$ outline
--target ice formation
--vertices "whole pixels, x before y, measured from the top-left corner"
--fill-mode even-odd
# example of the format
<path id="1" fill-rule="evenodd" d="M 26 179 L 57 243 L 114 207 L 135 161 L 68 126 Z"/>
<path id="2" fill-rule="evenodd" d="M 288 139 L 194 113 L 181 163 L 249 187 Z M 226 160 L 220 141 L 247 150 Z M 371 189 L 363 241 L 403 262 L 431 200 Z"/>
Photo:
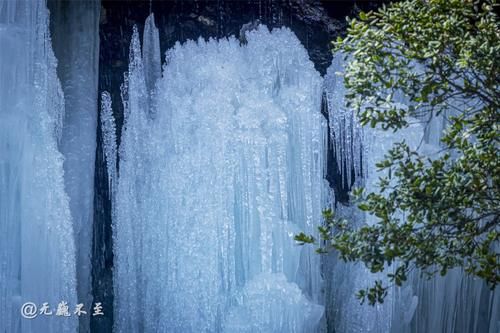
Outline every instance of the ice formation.
<path id="1" fill-rule="evenodd" d="M 401 288 L 392 288 L 384 303 L 373 308 L 359 306 L 359 302 L 353 296 L 357 290 L 372 285 L 375 279 L 384 279 L 385 275 L 373 275 L 361 265 L 342 264 L 330 259 L 331 274 L 327 297 L 331 297 L 329 306 L 333 317 L 333 325 L 337 331 L 346 333 L 357 332 L 392 332 L 396 333 L 415 332 L 486 332 L 491 333 L 500 331 L 500 292 L 490 291 L 484 282 L 467 276 L 457 268 L 443 277 L 436 277 L 429 281 L 423 279 L 416 273 L 410 277 L 409 284 Z M 345 108 L 343 77 L 338 75 L 343 72 L 343 56 L 337 53 L 325 78 L 325 84 L 331 133 L 338 161 L 342 161 L 343 173 L 354 172 L 357 178 L 356 185 L 365 187 L 367 191 L 376 191 L 378 179 L 381 175 L 376 169 L 375 165 L 394 144 L 403 140 L 412 148 L 430 156 L 436 155 L 440 147 L 439 141 L 446 124 L 445 114 L 431 118 L 425 127 L 417 121 L 411 121 L 412 125 L 395 133 L 361 126 L 352 111 Z M 336 209 L 338 214 L 354 221 L 371 224 L 376 223 L 376 218 L 358 211 L 353 207 L 339 205 Z M 466 107 L 468 101 L 455 101 L 458 107 Z M 404 105 L 408 102 L 401 96 L 398 102 Z"/>
<path id="2" fill-rule="evenodd" d="M 130 62 L 123 89 L 125 119 L 119 152 L 120 163 L 118 181 L 114 190 L 115 300 L 115 331 L 120 332 L 138 331 L 199 332 L 249 332 L 250 326 L 253 332 L 314 332 L 323 313 L 321 304 L 319 258 L 310 248 L 295 246 L 293 236 L 299 231 L 314 233 L 325 201 L 324 165 L 325 121 L 320 112 L 322 82 L 304 48 L 289 29 L 278 29 L 271 32 L 262 26 L 247 34 L 248 44 L 242 45 L 235 39 L 189 41 L 168 51 L 162 76 L 153 88 L 148 82 L 152 66 L 159 58 L 153 43 L 145 41 L 142 56 L 138 31 L 134 30 L 130 51 Z M 113 144 L 106 146 L 106 156 L 113 155 Z M 155 31 L 150 20 L 145 30 Z M 146 103 L 150 95 L 153 103 Z"/>
<path id="3" fill-rule="evenodd" d="M 323 313 L 323 307 L 312 303 L 302 296 L 302 292 L 298 286 L 289 282 L 284 274 L 276 273 L 261 273 L 246 283 L 245 287 L 235 299 L 235 306 L 231 307 L 225 318 L 224 327 L 224 333 L 251 333 L 255 332 L 284 333 L 301 331 L 308 332 L 314 332 Z"/>
<path id="4" fill-rule="evenodd" d="M 146 19 L 143 37 L 143 43 L 142 52 L 146 85 L 148 91 L 152 92 L 157 80 L 161 77 L 161 63 L 159 31 L 154 22 L 154 14 L 152 14 Z"/>
<path id="5" fill-rule="evenodd" d="M 0 55 L 0 332 L 76 332 L 78 321 L 76 317 L 64 318 L 40 315 L 33 319 L 24 319 L 20 312 L 23 303 L 32 302 L 39 307 L 48 302 L 54 312 L 59 302 L 64 301 L 71 306 L 77 303 L 74 235 L 68 197 L 65 191 L 63 164 L 63 157 L 57 146 L 63 129 L 64 98 L 56 72 L 56 60 L 52 51 L 48 27 L 48 11 L 43 0 L 22 1 L 6 1 L 0 2 L 0 44 L 2 48 Z"/>
<path id="6" fill-rule="evenodd" d="M 124 125 L 118 148 L 110 94 L 101 94 L 101 125 L 113 213 L 115 267 L 114 272 L 115 332 L 307 333 L 320 331 L 325 304 L 337 332 L 444 332 L 481 332 L 496 333 L 500 331 L 500 292 L 491 292 L 483 282 L 465 276 L 459 269 L 427 282 L 413 275 L 405 288 L 391 290 L 385 304 L 373 308 L 359 305 L 354 291 L 370 285 L 377 278 L 359 265 L 346 265 L 334 260 L 325 261 L 327 294 L 323 296 L 319 256 L 310 247 L 297 247 L 292 237 L 300 231 L 315 235 L 322 209 L 332 203 L 324 179 L 325 166 L 326 122 L 320 112 L 322 93 L 327 99 L 331 139 L 343 181 L 351 179 L 373 191 L 379 175 L 373 166 L 394 143 L 403 139 L 412 146 L 433 154 L 439 147 L 440 132 L 446 125 L 444 116 L 432 118 L 426 129 L 416 124 L 396 133 L 361 127 L 352 111 L 344 107 L 341 56 L 335 57 L 324 82 L 314 69 L 303 46 L 288 28 L 269 30 L 262 26 L 245 33 L 245 46 L 235 38 L 191 41 L 168 50 L 162 71 L 158 32 L 152 15 L 146 20 L 142 46 L 135 28 L 130 49 L 130 63 L 123 87 Z M 90 258 L 96 119 L 96 104 L 99 2 L 95 1 L 48 1 L 52 10 L 53 40 L 49 37 L 49 17 L 45 0 L 16 1 L 0 0 L 0 221 L 0 332 L 77 332 L 79 318 L 38 315 L 35 319 L 24 319 L 20 312 L 23 303 L 49 304 L 53 313 L 61 301 L 72 307 L 81 302 L 90 305 Z M 336 206 L 339 215 L 369 224 L 377 221 L 352 208 Z M 87 319 L 80 321 L 80 331 L 88 331 Z M 468 101 L 456 101 L 459 107 Z"/>
<path id="7" fill-rule="evenodd" d="M 108 185 L 110 190 L 111 200 L 114 200 L 113 194 L 117 191 L 114 190 L 117 182 L 117 151 L 116 128 L 115 120 L 113 114 L 111 97 L 108 92 L 103 92 L 101 95 L 101 110 L 100 114 L 101 126 L 103 134 L 103 142 L 106 165 L 108 173 Z"/>
<path id="8" fill-rule="evenodd" d="M 75 1 L 69 2 L 65 0 L 50 0 L 48 4 L 51 14 L 51 20 L 52 42 L 55 54 L 58 60 L 57 72 L 60 79 L 64 95 L 65 107 L 60 148 L 64 158 L 64 176 L 65 188 L 70 200 L 70 207 L 73 220 L 76 244 L 78 301 L 88 306 L 92 305 L 91 288 L 91 255 L 93 216 L 94 184 L 94 171 L 96 148 L 97 103 L 97 90 L 99 47 L 99 26 L 100 0 Z M 81 316 L 81 331 L 88 331 L 89 316 Z"/>
<path id="9" fill-rule="evenodd" d="M 331 66 L 327 69 L 327 74 L 324 79 L 325 93 L 326 101 L 329 114 L 329 124 L 331 140 L 336 160 L 339 166 L 340 173 L 346 177 L 342 177 L 342 182 L 346 181 L 350 182 L 353 177 L 358 182 L 363 178 L 362 173 L 362 153 L 363 128 L 357 120 L 354 112 L 345 106 L 345 102 L 344 97 L 346 90 L 344 86 L 342 73 L 343 67 L 343 56 L 338 55 L 333 57 Z M 343 184 L 344 186 L 349 187 L 350 184 Z"/>

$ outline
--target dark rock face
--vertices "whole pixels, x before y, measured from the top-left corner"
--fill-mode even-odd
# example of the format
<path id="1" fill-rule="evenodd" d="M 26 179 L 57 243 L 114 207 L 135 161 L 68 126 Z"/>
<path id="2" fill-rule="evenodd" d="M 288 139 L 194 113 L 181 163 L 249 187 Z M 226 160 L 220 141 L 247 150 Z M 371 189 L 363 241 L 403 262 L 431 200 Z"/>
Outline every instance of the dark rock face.
<path id="1" fill-rule="evenodd" d="M 191 1 L 171 0 L 167 1 L 103 0 L 101 8 L 100 35 L 101 42 L 99 86 L 100 90 L 108 90 L 111 94 L 115 107 L 120 107 L 119 87 L 128 65 L 128 52 L 133 24 L 137 25 L 141 34 L 146 17 L 154 11 L 156 24 L 160 30 L 160 46 L 162 55 L 178 41 L 182 43 L 189 39 L 195 40 L 199 38 L 220 38 L 233 35 L 239 38 L 242 26 L 250 22 L 258 21 L 270 28 L 286 26 L 292 30 L 307 49 L 311 59 L 320 73 L 324 75 L 332 59 L 330 42 L 345 31 L 345 16 L 354 14 L 360 9 L 367 10 L 375 7 L 378 1 L 362 1 L 276 0 L 211 0 L 207 1 L 195 0 Z"/>
<path id="2" fill-rule="evenodd" d="M 286 26 L 292 30 L 307 49 L 311 59 L 320 73 L 324 75 L 332 59 L 330 41 L 343 34 L 346 26 L 345 17 L 355 14 L 359 9 L 368 10 L 375 7 L 383 1 L 369 1 L 269 0 L 213 0 L 209 1 L 195 0 L 191 1 L 171 0 L 167 1 L 103 0 L 101 6 L 100 32 L 99 93 L 105 90 L 111 93 L 114 114 L 117 121 L 117 138 L 121 137 L 121 126 L 123 122 L 123 109 L 120 96 L 120 86 L 123 81 L 123 74 L 128 68 L 129 48 L 133 24 L 137 25 L 141 34 L 148 15 L 153 12 L 160 31 L 160 46 L 162 55 L 178 41 L 183 42 L 189 39 L 208 38 L 221 38 L 234 35 L 244 43 L 243 26 L 249 28 L 258 22 L 266 25 L 270 28 Z M 112 269 L 113 265 L 110 203 L 105 162 L 102 147 L 101 131 L 99 126 L 97 136 L 94 212 L 93 259 L 92 277 L 93 281 L 93 298 L 103 303 L 106 318 L 91 318 L 91 332 L 111 332 L 113 306 Z M 347 201 L 347 188 L 338 187 L 334 184 L 342 184 L 339 171 L 333 153 L 329 150 L 327 178 L 334 189 L 337 199 L 341 201 Z"/>

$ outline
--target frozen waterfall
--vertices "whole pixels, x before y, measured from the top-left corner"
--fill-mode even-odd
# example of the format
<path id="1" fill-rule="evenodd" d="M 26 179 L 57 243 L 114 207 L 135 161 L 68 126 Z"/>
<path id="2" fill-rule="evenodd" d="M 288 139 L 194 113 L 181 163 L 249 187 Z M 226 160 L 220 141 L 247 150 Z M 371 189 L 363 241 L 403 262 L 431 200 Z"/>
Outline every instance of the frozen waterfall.
<path id="1" fill-rule="evenodd" d="M 124 128 L 119 149 L 119 176 L 112 186 L 114 207 L 115 299 L 115 328 L 117 332 L 143 331 L 194 332 L 315 332 L 323 313 L 320 274 L 320 257 L 309 248 L 295 246 L 293 236 L 300 231 L 315 233 L 327 196 L 324 174 L 324 149 L 326 138 L 326 121 L 320 112 L 322 89 L 322 80 L 309 59 L 306 51 L 292 32 L 286 28 L 269 31 L 264 25 L 247 34 L 248 43 L 242 46 L 236 38 L 189 41 L 168 51 L 162 75 L 157 72 L 160 54 L 156 46 L 154 21 L 150 18 L 147 23 L 142 53 L 138 31 L 134 30 L 130 51 L 130 63 L 122 91 L 125 114 Z M 114 160 L 114 135 L 109 96 L 104 94 L 102 108 L 106 156 Z M 109 174 L 115 174 L 113 163 L 108 163 Z"/>
<path id="2" fill-rule="evenodd" d="M 391 288 L 383 305 L 360 305 L 355 293 L 387 275 L 373 275 L 363 265 L 340 262 L 334 253 L 324 256 L 316 254 L 313 246 L 298 246 L 293 237 L 300 232 L 316 236 L 324 208 L 331 207 L 341 216 L 361 225 L 378 222 L 350 204 L 338 203 L 325 177 L 332 153 L 339 182 L 343 191 L 354 184 L 376 192 L 379 175 L 374 166 L 394 143 L 402 140 L 425 154 L 439 154 L 441 133 L 446 126 L 446 112 L 424 126 L 417 122 L 395 133 L 360 126 L 355 114 L 344 104 L 343 57 L 336 55 L 324 79 L 315 69 L 306 49 L 288 27 L 271 30 L 253 21 L 242 28 L 245 38 L 198 39 L 176 44 L 163 55 L 159 51 L 173 39 L 172 24 L 165 21 L 184 11 L 178 8 L 155 19 L 165 25 L 157 28 L 153 13 L 146 19 L 142 33 L 134 26 L 121 92 L 114 94 L 116 69 L 126 63 L 115 56 L 123 51 L 120 43 L 129 37 L 120 30 L 151 11 L 123 18 L 126 23 L 116 22 L 126 10 L 107 11 L 98 0 L 0 0 L 0 333 L 77 332 L 108 331 L 112 324 L 115 332 L 224 333 L 435 333 L 500 333 L 500 290 L 490 291 L 483 281 L 464 275 L 460 269 L 451 270 L 446 276 L 425 280 L 413 272 L 402 288 Z M 105 325 L 91 321 L 95 301 L 113 305 L 105 315 Z M 208 27 L 211 19 L 190 12 L 189 20 Z M 115 44 L 118 33 L 101 30 L 104 42 L 99 41 L 100 26 L 118 30 L 123 38 Z M 87 313 L 79 318 L 74 311 L 77 304 L 83 304 Z M 67 305 L 68 316 L 55 315 L 60 304 Z M 125 114 L 112 108 L 120 96 Z M 98 85 L 107 80 L 111 90 L 98 92 Z M 25 304 L 37 306 L 34 313 L 21 312 Z M 222 34 L 223 19 L 212 29 Z M 99 59 L 110 66 L 99 73 Z M 322 104 L 328 107 L 328 120 L 321 114 Z M 459 111 L 468 102 L 456 100 Z"/>
<path id="3" fill-rule="evenodd" d="M 0 2 L 0 88 L 0 292 L 0 331 L 5 332 L 75 332 L 78 324 L 77 317 L 63 318 L 52 316 L 40 316 L 33 319 L 24 319 L 20 314 L 21 305 L 30 301 L 38 306 L 48 302 L 52 307 L 63 301 L 72 306 L 77 302 L 74 234 L 68 196 L 65 191 L 63 164 L 63 157 L 57 146 L 63 130 L 64 98 L 56 72 L 56 60 L 52 51 L 48 27 L 48 12 L 44 1 L 40 0 L 25 1 L 4 1 Z"/>

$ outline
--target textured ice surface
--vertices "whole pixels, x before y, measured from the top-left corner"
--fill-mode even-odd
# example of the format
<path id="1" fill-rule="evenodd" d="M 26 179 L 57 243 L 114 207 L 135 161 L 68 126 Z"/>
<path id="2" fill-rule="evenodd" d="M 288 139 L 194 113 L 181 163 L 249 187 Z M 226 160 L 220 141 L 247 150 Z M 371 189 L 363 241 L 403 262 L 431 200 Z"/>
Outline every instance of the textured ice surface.
<path id="1" fill-rule="evenodd" d="M 225 318 L 224 332 L 231 333 L 276 333 L 313 332 L 323 313 L 323 307 L 307 300 L 298 286 L 294 283 L 288 282 L 284 274 L 277 273 L 273 274 L 261 273 L 248 282 L 240 295 L 236 296 L 235 304 Z"/>
<path id="2" fill-rule="evenodd" d="M 120 163 L 114 214 L 115 276 L 115 327 L 118 332 L 140 331 L 189 332 L 223 332 L 251 320 L 255 332 L 313 332 L 321 314 L 319 258 L 311 249 L 294 246 L 293 236 L 298 230 L 314 233 L 316 224 L 321 222 L 321 210 L 325 202 L 324 165 L 325 121 L 320 111 L 322 81 L 303 47 L 290 30 L 280 29 L 269 32 L 265 26 L 247 34 L 248 44 L 243 46 L 235 39 L 189 41 L 168 51 L 163 75 L 152 94 L 146 78 L 150 65 L 143 63 L 138 32 L 134 31 L 130 54 L 130 63 L 123 90 L 125 121 L 119 151 Z M 295 318 L 289 323 L 270 323 L 270 315 L 276 319 Z M 269 310 L 270 314 L 254 309 L 257 304 Z M 241 304 L 233 300 L 243 292 Z M 153 103 L 147 103 L 148 96 L 153 96 Z"/>
<path id="3" fill-rule="evenodd" d="M 53 310 L 61 300 L 74 306 L 76 299 L 75 247 L 72 222 L 68 199 L 64 187 L 63 157 L 58 148 L 57 142 L 61 135 L 64 106 L 63 94 L 56 73 L 56 61 L 52 51 L 48 30 L 48 13 L 44 1 L 0 1 L 0 129 L 0 332 L 75 332 L 78 324 L 76 317 L 64 318 L 53 316 L 39 316 L 34 319 L 24 319 L 20 314 L 21 305 L 26 302 L 32 302 L 39 306 L 48 301 Z"/>
<path id="4" fill-rule="evenodd" d="M 115 194 L 114 187 L 117 181 L 117 151 L 116 128 L 115 120 L 113 116 L 111 96 L 108 92 L 103 92 L 101 95 L 101 112 L 100 116 L 103 139 L 103 146 L 108 174 L 108 178 L 111 200 L 115 200 L 113 196 Z"/>

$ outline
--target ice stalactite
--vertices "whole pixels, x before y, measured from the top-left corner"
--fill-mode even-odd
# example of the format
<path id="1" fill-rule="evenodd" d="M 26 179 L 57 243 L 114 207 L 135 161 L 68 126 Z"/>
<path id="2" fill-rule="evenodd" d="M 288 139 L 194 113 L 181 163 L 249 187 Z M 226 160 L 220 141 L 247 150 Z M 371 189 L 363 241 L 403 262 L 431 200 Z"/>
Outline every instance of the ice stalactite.
<path id="1" fill-rule="evenodd" d="M 63 94 L 56 72 L 56 62 L 49 37 L 48 12 L 44 1 L 7 1 L 0 2 L 0 80 L 0 332 L 76 332 L 78 321 L 75 316 L 62 318 L 54 315 L 59 302 L 66 302 L 72 311 L 77 302 L 74 234 L 68 196 L 65 191 L 63 164 L 63 156 L 57 146 L 63 130 L 64 102 Z M 40 308 L 46 301 L 53 312 L 53 316 L 39 315 L 33 319 L 26 319 L 21 316 L 21 305 L 30 301 Z"/>
<path id="2" fill-rule="evenodd" d="M 324 180 L 324 153 L 326 138 L 326 121 L 320 113 L 322 82 L 304 48 L 289 29 L 278 29 L 271 32 L 262 26 L 247 34 L 248 44 L 241 46 L 236 38 L 180 43 L 167 52 L 167 63 L 152 95 L 147 84 L 148 66 L 143 61 L 137 29 L 132 38 L 129 69 L 123 91 L 125 118 L 119 153 L 119 173 L 114 202 L 115 302 L 115 328 L 117 332 L 139 331 L 196 332 L 249 332 L 249 322 L 254 332 L 315 332 L 323 314 L 319 258 L 311 248 L 295 246 L 293 236 L 300 231 L 315 233 L 326 199 L 326 184 Z M 149 96 L 153 96 L 153 104 L 143 103 Z M 144 43 L 143 55 L 151 52 Z"/>
<path id="3" fill-rule="evenodd" d="M 362 165 L 363 129 L 357 120 L 356 116 L 350 109 L 345 106 L 344 96 L 346 92 L 343 82 L 343 76 L 340 75 L 342 70 L 343 58 L 340 54 L 332 59 L 332 65 L 328 68 L 324 83 L 327 106 L 329 113 L 329 123 L 331 139 L 333 146 L 336 160 L 341 174 L 343 175 L 342 182 L 349 182 L 343 186 L 349 189 L 351 179 L 362 180 Z"/>
<path id="4" fill-rule="evenodd" d="M 442 332 L 446 333 L 459 332 L 497 332 L 500 327 L 500 292 L 489 290 L 484 282 L 467 276 L 459 269 L 452 270 L 444 277 L 435 277 L 430 280 L 422 279 L 417 272 L 411 275 L 408 284 L 401 288 L 392 288 L 383 304 L 375 307 L 361 306 L 354 296 L 355 292 L 372 284 L 377 279 L 388 279 L 383 275 L 374 275 L 360 265 L 350 265 L 332 260 L 331 275 L 327 285 L 327 297 L 332 299 L 327 310 L 331 316 L 336 330 L 342 332 L 392 332 L 396 333 L 415 332 Z M 346 164 L 343 172 L 347 173 L 353 169 L 357 178 L 356 185 L 365 187 L 368 192 L 377 191 L 378 178 L 382 175 L 374 166 L 395 143 L 404 140 L 411 148 L 429 156 L 437 156 L 440 146 L 439 140 L 446 125 L 446 113 L 451 113 L 462 107 L 467 107 L 468 101 L 455 101 L 457 106 L 441 115 L 411 120 L 412 125 L 395 133 L 366 127 L 362 128 L 357 121 L 355 115 L 345 115 L 354 111 L 345 109 L 343 78 L 337 74 L 343 72 L 343 56 L 336 54 L 325 81 L 332 140 L 336 146 L 337 159 Z M 376 217 L 366 215 L 352 206 L 343 206 L 339 204 L 336 208 L 340 216 L 370 224 L 376 223 Z M 398 101 L 404 105 L 409 103 L 402 97 Z M 361 163 L 357 158 L 362 151 Z"/>
<path id="5" fill-rule="evenodd" d="M 161 76 L 161 60 L 160 47 L 159 42 L 160 42 L 158 29 L 155 25 L 154 18 L 154 14 L 152 14 L 146 19 L 143 37 L 143 43 L 142 52 L 145 76 L 146 84 L 148 90 L 152 92 L 156 82 Z"/>
<path id="6" fill-rule="evenodd" d="M 108 174 L 108 183 L 110 196 L 112 201 L 114 200 L 115 188 L 117 180 L 117 151 L 116 128 L 115 120 L 113 114 L 111 97 L 108 92 L 103 92 L 101 95 L 101 124 L 103 139 L 103 146 Z"/>
<path id="7" fill-rule="evenodd" d="M 97 84 L 98 72 L 100 0 L 82 1 L 48 0 L 48 6 L 51 12 L 51 29 L 54 52 L 58 60 L 57 72 L 61 82 L 65 100 L 65 115 L 63 119 L 62 136 L 60 146 L 61 151 L 64 156 L 64 174 L 65 188 L 70 200 L 70 207 L 74 223 L 75 239 L 77 243 L 77 274 L 78 300 L 88 306 L 92 304 L 91 287 L 91 252 L 93 217 L 94 183 L 94 171 L 96 144 L 97 106 Z M 82 331 L 86 333 L 89 329 L 89 316 L 80 317 Z"/>

